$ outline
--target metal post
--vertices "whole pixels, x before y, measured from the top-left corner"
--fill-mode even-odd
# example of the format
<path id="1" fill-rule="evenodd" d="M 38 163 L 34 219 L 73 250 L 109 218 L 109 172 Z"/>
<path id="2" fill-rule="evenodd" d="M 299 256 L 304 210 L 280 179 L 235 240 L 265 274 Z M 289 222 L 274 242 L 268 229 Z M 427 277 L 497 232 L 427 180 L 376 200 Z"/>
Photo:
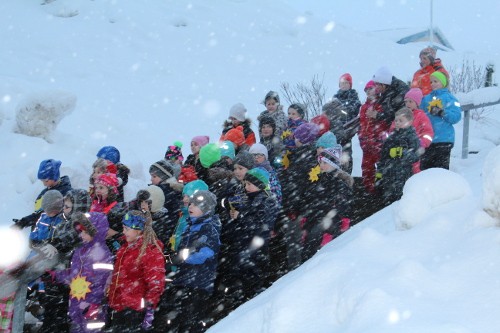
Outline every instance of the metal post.
<path id="1" fill-rule="evenodd" d="M 430 0 L 430 21 L 429 36 L 430 46 L 433 47 L 434 41 L 433 24 L 433 0 Z"/>
<path id="2" fill-rule="evenodd" d="M 464 111 L 463 130 L 462 151 L 462 159 L 467 159 L 468 157 L 468 147 L 470 119 L 470 109 L 467 108 L 467 109 L 462 110 Z"/>

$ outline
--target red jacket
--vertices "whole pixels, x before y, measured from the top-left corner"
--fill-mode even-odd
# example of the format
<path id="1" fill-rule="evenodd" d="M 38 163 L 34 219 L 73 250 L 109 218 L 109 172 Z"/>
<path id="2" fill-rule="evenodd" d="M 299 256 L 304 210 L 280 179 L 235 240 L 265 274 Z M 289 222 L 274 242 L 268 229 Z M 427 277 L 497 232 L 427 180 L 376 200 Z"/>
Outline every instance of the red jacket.
<path id="1" fill-rule="evenodd" d="M 387 133 L 389 129 L 389 125 L 383 120 L 379 120 L 368 118 L 365 112 L 371 107 L 378 112 L 382 112 L 382 107 L 376 101 L 372 101 L 367 99 L 367 101 L 361 106 L 360 111 L 360 128 L 358 132 L 358 136 L 360 143 L 361 148 L 364 150 L 368 149 L 372 147 L 380 150 L 383 140 L 387 137 Z"/>
<path id="2" fill-rule="evenodd" d="M 439 71 L 446 75 L 447 78 L 449 78 L 449 74 L 443 66 L 440 59 L 435 59 L 433 63 L 415 72 L 411 85 L 412 88 L 420 88 L 424 96 L 430 93 L 432 89 L 430 82 L 430 76 L 434 71 Z"/>
<path id="3" fill-rule="evenodd" d="M 414 121 L 413 119 L 413 126 L 415 129 L 420 141 L 420 147 L 427 148 L 432 142 L 434 136 L 434 132 L 430 121 L 428 117 L 423 110 L 415 109 L 413 112 Z M 390 132 L 393 132 L 395 125 L 394 121 L 391 125 Z"/>
<path id="4" fill-rule="evenodd" d="M 155 309 L 165 288 L 165 262 L 162 252 L 155 245 L 149 245 L 139 262 L 136 261 L 139 255 L 140 250 L 143 240 L 141 236 L 135 243 L 123 245 L 117 252 L 111 283 L 108 295 L 108 301 L 111 308 L 117 311 L 121 311 L 127 308 L 137 311 L 141 311 L 150 303 Z"/>

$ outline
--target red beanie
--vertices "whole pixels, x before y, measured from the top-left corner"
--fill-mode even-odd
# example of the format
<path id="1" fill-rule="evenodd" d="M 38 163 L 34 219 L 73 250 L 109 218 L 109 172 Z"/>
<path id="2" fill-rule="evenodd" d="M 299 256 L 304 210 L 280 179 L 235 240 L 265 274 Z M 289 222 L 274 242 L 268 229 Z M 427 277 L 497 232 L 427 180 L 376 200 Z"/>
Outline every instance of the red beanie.
<path id="1" fill-rule="evenodd" d="M 243 127 L 241 126 L 237 126 L 237 127 L 230 130 L 226 133 L 223 139 L 223 141 L 230 141 L 234 143 L 237 148 L 245 143 L 245 137 L 243 131 Z"/>
<path id="2" fill-rule="evenodd" d="M 370 88 L 375 87 L 375 85 L 374 81 L 371 80 L 367 82 L 364 88 L 365 93 L 366 91 L 366 90 Z"/>
<path id="3" fill-rule="evenodd" d="M 112 173 L 104 173 L 106 174 L 101 174 L 95 182 L 95 184 L 101 184 L 111 189 L 116 193 L 117 193 L 117 187 L 119 186 L 119 182 L 116 175 Z"/>
<path id="4" fill-rule="evenodd" d="M 344 73 L 346 74 L 341 75 L 339 79 L 339 81 L 343 79 L 347 81 L 348 82 L 349 82 L 351 88 L 352 86 L 352 76 L 348 73 Z"/>
<path id="5" fill-rule="evenodd" d="M 318 136 L 320 136 L 329 131 L 330 129 L 330 122 L 328 118 L 324 115 L 319 115 L 311 119 L 311 123 L 313 123 L 319 126 L 319 132 Z"/>

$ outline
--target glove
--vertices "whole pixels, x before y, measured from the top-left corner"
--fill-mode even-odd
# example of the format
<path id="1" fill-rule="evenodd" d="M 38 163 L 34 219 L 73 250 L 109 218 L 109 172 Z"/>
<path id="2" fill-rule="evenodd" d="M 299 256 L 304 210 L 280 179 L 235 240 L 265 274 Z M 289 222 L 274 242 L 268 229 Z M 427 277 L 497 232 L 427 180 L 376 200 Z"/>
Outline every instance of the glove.
<path id="1" fill-rule="evenodd" d="M 47 243 L 39 248 L 39 251 L 44 254 L 47 259 L 52 259 L 58 252 L 56 248 L 52 245 Z"/>
<path id="2" fill-rule="evenodd" d="M 154 317 L 154 309 L 150 307 L 147 307 L 145 314 L 145 316 L 141 325 L 143 330 L 148 331 L 152 329 Z"/>
<path id="3" fill-rule="evenodd" d="M 14 223 L 13 227 L 16 227 L 20 229 L 23 229 L 29 222 L 26 218 L 23 218 L 19 219 L 12 219 L 12 220 Z"/>
<path id="4" fill-rule="evenodd" d="M 391 158 L 401 158 L 403 151 L 403 147 L 394 147 L 390 149 L 389 154 Z"/>
<path id="5" fill-rule="evenodd" d="M 437 116 L 442 117 L 444 113 L 444 110 L 441 108 L 437 106 L 433 106 L 432 108 L 431 106 L 430 113 L 433 115 Z"/>
<path id="6" fill-rule="evenodd" d="M 99 304 L 90 304 L 89 307 L 86 308 L 83 314 L 84 314 L 84 318 L 87 320 L 97 320 L 98 315 L 101 311 L 100 306 Z"/>

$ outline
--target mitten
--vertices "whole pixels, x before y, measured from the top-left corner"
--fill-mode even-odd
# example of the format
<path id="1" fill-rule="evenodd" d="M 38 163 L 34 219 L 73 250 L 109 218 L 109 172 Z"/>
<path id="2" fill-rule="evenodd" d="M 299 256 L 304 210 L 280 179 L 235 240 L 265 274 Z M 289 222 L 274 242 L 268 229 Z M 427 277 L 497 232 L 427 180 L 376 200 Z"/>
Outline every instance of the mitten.
<path id="1" fill-rule="evenodd" d="M 390 149 L 389 154 L 391 158 L 401 158 L 401 157 L 403 153 L 403 147 L 394 147 Z"/>
<path id="2" fill-rule="evenodd" d="M 152 329 L 154 317 L 154 309 L 150 307 L 147 307 L 143 321 L 141 326 L 144 331 L 148 331 Z"/>

